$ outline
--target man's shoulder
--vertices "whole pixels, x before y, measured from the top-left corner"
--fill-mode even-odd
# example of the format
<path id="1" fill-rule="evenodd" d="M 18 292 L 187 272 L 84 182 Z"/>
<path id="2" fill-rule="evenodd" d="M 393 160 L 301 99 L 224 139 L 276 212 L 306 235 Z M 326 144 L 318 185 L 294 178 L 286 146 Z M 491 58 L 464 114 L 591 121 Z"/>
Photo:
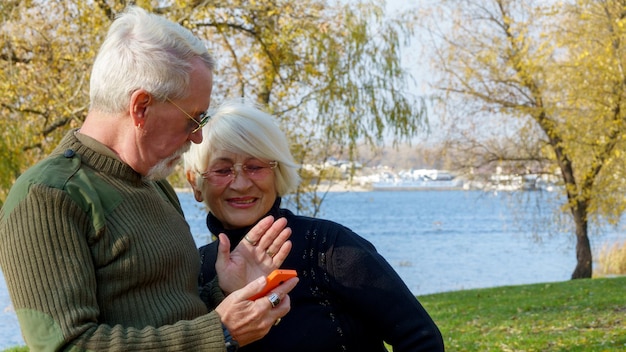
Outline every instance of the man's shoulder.
<path id="1" fill-rule="evenodd" d="M 81 167 L 81 163 L 80 159 L 73 150 L 69 149 L 64 152 L 51 155 L 42 160 L 30 168 L 17 179 L 16 184 L 24 183 L 25 184 L 42 184 L 53 188 L 62 189 L 76 173 Z"/>
<path id="2" fill-rule="evenodd" d="M 30 168 L 19 177 L 14 184 L 5 202 L 3 209 L 4 214 L 8 213 L 18 204 L 25 199 L 35 186 L 42 190 L 51 191 L 58 190 L 68 195 L 84 211 L 102 210 L 108 212 L 122 201 L 121 195 L 92 169 L 83 164 L 80 157 L 71 148 L 52 154 Z"/>
<path id="3" fill-rule="evenodd" d="M 21 175 L 17 179 L 13 185 L 5 203 L 5 207 L 10 205 L 10 203 L 18 203 L 27 195 L 32 186 L 37 185 L 41 185 L 58 189 L 63 189 L 67 183 L 80 167 L 80 160 L 73 155 L 67 158 L 64 154 L 55 154 L 47 157 L 28 169 Z"/>

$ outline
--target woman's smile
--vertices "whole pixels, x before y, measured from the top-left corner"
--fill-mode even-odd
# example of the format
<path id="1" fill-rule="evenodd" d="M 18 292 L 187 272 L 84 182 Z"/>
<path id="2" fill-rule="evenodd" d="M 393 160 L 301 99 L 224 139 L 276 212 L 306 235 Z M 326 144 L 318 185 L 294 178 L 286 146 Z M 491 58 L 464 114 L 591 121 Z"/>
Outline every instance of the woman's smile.
<path id="1" fill-rule="evenodd" d="M 259 199 L 255 197 L 240 197 L 238 198 L 231 198 L 227 199 L 227 201 L 231 206 L 238 207 L 244 206 L 245 207 L 253 204 Z"/>

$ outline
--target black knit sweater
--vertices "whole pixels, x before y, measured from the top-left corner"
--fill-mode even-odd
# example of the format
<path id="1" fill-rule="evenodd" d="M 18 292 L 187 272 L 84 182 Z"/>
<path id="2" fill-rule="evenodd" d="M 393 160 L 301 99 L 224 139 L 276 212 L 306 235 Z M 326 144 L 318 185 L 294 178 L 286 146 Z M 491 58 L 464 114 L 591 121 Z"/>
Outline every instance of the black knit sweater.
<path id="1" fill-rule="evenodd" d="M 285 216 L 292 231 L 291 239 L 293 248 L 281 268 L 297 270 L 300 281 L 290 294 L 291 310 L 263 339 L 241 349 L 241 351 L 303 352 L 336 351 L 373 352 L 385 351 L 383 340 L 393 346 L 394 352 L 413 351 L 444 351 L 441 334 L 432 319 L 385 259 L 377 253 L 372 244 L 347 228 L 335 222 L 295 215 L 289 210 L 279 208 L 280 201 L 279 197 L 270 212 L 276 218 Z M 217 241 L 200 248 L 202 260 L 201 285 L 214 279 Z M 207 219 L 207 224 L 212 234 L 227 233 L 233 249 L 251 227 L 237 230 L 226 230 L 215 216 L 209 212 Z"/>

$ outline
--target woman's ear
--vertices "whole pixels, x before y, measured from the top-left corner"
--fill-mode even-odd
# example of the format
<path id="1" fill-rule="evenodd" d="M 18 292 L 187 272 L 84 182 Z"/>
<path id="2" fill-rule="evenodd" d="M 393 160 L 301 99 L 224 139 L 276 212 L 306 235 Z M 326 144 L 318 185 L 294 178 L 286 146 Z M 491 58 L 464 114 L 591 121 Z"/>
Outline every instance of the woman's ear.
<path id="1" fill-rule="evenodd" d="M 191 170 L 187 170 L 186 172 L 186 176 L 187 180 L 193 189 L 194 197 L 198 202 L 202 202 L 203 200 L 203 195 L 201 189 L 197 186 L 196 181 L 197 173 L 196 173 Z"/>

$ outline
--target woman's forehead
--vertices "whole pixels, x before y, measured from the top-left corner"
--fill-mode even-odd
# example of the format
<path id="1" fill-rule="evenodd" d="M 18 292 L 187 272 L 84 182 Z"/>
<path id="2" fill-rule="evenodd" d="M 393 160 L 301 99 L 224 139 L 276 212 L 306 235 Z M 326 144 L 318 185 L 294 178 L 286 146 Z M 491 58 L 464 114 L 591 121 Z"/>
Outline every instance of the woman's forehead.
<path id="1" fill-rule="evenodd" d="M 210 163 L 223 162 L 232 162 L 234 163 L 239 162 L 243 162 L 247 161 L 251 159 L 257 159 L 253 156 L 248 154 L 239 153 L 231 151 L 223 150 L 219 150 L 212 154 L 211 158 Z"/>

